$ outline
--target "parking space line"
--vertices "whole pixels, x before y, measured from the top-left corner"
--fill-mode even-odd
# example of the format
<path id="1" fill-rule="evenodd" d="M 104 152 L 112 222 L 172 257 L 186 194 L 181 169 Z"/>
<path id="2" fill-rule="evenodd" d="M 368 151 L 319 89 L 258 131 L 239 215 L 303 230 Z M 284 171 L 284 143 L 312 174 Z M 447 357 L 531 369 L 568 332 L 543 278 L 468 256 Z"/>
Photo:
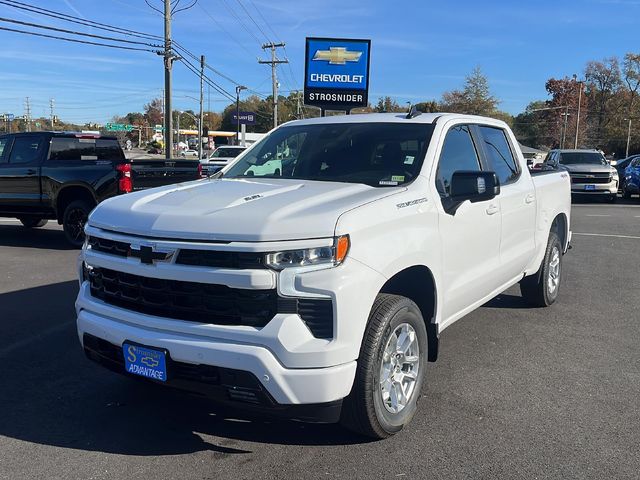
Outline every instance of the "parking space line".
<path id="1" fill-rule="evenodd" d="M 624 235 L 610 234 L 588 233 L 583 233 L 573 232 L 573 235 L 586 236 L 608 237 L 619 238 L 636 239 L 640 239 L 640 236 Z"/>
<path id="2" fill-rule="evenodd" d="M 588 214 L 585 216 L 590 217 L 609 217 L 612 215 L 606 214 Z"/>
<path id="3" fill-rule="evenodd" d="M 616 204 L 618 205 L 604 204 L 572 204 L 571 208 L 586 208 L 597 207 L 620 208 L 640 208 L 640 205 Z"/>
<path id="4" fill-rule="evenodd" d="M 19 222 L 19 220 L 15 219 L 0 218 L 0 222 L 5 222 L 12 223 Z"/>

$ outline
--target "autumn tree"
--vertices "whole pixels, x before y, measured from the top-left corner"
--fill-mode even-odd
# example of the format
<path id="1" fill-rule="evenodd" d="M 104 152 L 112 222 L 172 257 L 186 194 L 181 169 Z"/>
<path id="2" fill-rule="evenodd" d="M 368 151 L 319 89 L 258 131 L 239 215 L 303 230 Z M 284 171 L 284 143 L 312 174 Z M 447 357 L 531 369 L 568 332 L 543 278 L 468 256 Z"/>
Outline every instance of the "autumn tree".
<path id="1" fill-rule="evenodd" d="M 455 113 L 461 113 L 490 116 L 496 113 L 499 102 L 496 97 L 491 94 L 487 78 L 482 72 L 479 66 L 477 67 L 466 77 L 464 85 L 462 90 L 452 90 L 443 94 L 441 104 L 442 110 Z"/>
<path id="2" fill-rule="evenodd" d="M 606 140 L 605 129 L 622 106 L 617 95 L 622 87 L 622 82 L 618 59 L 614 56 L 600 61 L 592 61 L 588 62 L 585 69 L 586 93 L 591 105 L 592 117 L 590 121 L 593 130 L 592 139 L 599 145 L 603 144 Z"/>
<path id="3" fill-rule="evenodd" d="M 162 124 L 163 114 L 163 101 L 159 98 L 155 98 L 148 103 L 144 105 L 144 113 L 149 125 L 155 125 Z"/>
<path id="4" fill-rule="evenodd" d="M 374 108 L 374 112 L 403 112 L 407 110 L 407 108 L 399 105 L 397 101 L 389 96 L 385 96 L 379 98 L 377 103 Z"/>

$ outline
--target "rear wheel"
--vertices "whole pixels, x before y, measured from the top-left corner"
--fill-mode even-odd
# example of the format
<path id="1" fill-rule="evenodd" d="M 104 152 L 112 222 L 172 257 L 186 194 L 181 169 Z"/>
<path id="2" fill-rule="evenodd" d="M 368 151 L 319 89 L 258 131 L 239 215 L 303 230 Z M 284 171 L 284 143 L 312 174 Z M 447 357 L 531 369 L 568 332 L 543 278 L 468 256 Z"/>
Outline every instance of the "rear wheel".
<path id="1" fill-rule="evenodd" d="M 33 228 L 37 228 L 45 226 L 48 222 L 48 220 L 35 217 L 22 217 L 18 219 L 20 221 L 24 227 L 29 229 Z"/>
<path id="2" fill-rule="evenodd" d="M 379 439 L 388 437 L 400 431 L 414 417 L 423 382 L 427 356 L 427 334 L 425 324 L 419 309 L 413 301 L 401 296 L 386 294 L 379 294 L 371 311 L 359 357 L 355 380 L 351 393 L 344 401 L 341 422 L 347 428 L 360 434 Z"/>
<path id="3" fill-rule="evenodd" d="M 555 302 L 559 292 L 562 269 L 562 245 L 556 232 L 553 230 L 550 234 L 544 258 L 539 271 L 535 274 L 524 278 L 520 283 L 521 294 L 527 302 L 536 307 L 544 307 L 549 306 Z"/>
<path id="4" fill-rule="evenodd" d="M 77 247 L 82 247 L 85 237 L 84 232 L 84 227 L 87 221 L 90 212 L 92 208 L 86 201 L 81 200 L 77 200 L 70 203 L 66 208 L 63 215 L 63 229 L 68 242 Z"/>

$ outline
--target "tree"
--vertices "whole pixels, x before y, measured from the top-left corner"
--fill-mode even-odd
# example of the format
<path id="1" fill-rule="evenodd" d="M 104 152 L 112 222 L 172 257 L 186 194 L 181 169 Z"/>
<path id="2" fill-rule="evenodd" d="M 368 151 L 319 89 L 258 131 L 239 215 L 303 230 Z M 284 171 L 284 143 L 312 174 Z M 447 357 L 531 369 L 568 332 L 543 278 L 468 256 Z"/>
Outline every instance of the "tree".
<path id="1" fill-rule="evenodd" d="M 380 97 L 374 109 L 375 112 L 402 112 L 406 111 L 406 107 L 400 106 L 395 99 L 392 99 L 389 95 L 384 97 Z"/>
<path id="2" fill-rule="evenodd" d="M 437 101 L 433 100 L 428 101 L 416 103 L 415 106 L 418 111 L 425 113 L 435 113 L 441 110 L 440 106 Z"/>
<path id="3" fill-rule="evenodd" d="M 542 112 L 539 118 L 544 122 L 547 141 L 554 147 L 561 147 L 563 136 L 565 139 L 564 147 L 573 146 L 571 139 L 575 140 L 577 120 L 578 105 L 580 102 L 580 110 L 581 120 L 578 138 L 584 144 L 588 143 L 586 118 L 589 110 L 589 101 L 587 97 L 579 92 L 583 85 L 574 78 L 565 77 L 560 79 L 550 78 L 544 86 L 551 97 L 544 108 L 550 109 Z M 565 124 L 564 114 L 569 114 Z"/>
<path id="4" fill-rule="evenodd" d="M 602 145 L 607 141 L 605 133 L 605 129 L 621 106 L 617 95 L 622 85 L 621 74 L 617 57 L 606 58 L 602 61 L 592 61 L 588 62 L 585 69 L 586 89 L 586 94 L 592 106 L 592 109 L 595 119 L 590 120 L 593 125 L 593 135 L 592 140 L 595 140 L 597 146 Z"/>
<path id="5" fill-rule="evenodd" d="M 495 114 L 499 101 L 495 97 L 491 95 L 488 80 L 479 67 L 475 67 L 471 73 L 466 77 L 464 86 L 462 90 L 454 90 L 443 94 L 441 103 L 442 109 L 449 112 L 491 116 Z"/>
<path id="6" fill-rule="evenodd" d="M 159 98 L 155 98 L 149 103 L 144 105 L 145 116 L 147 120 L 149 125 L 155 125 L 162 124 L 163 114 L 163 101 Z"/>

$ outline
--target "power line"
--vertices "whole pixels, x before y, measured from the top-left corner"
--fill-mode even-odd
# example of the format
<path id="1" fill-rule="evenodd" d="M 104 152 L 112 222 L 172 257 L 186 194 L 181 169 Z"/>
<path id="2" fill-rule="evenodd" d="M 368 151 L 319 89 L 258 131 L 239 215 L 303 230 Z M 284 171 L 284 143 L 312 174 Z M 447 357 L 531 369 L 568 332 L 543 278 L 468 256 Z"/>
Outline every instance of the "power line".
<path id="1" fill-rule="evenodd" d="M 260 40 L 251 29 L 247 27 L 247 26 L 240 18 L 237 14 L 229 5 L 226 0 L 220 0 L 224 5 L 225 7 L 236 21 L 248 34 L 254 38 L 259 45 L 262 44 Z"/>
<path id="2" fill-rule="evenodd" d="M 244 11 L 252 22 L 258 29 L 260 31 L 267 41 L 267 42 L 271 42 L 271 40 L 269 37 L 255 20 L 246 7 L 242 4 L 241 0 L 236 0 L 236 1 Z"/>
<path id="3" fill-rule="evenodd" d="M 0 0 L 0 3 L 19 9 L 42 15 L 47 16 L 61 20 L 114 32 L 119 34 L 143 38 L 150 40 L 162 40 L 161 36 L 156 35 L 123 28 L 104 23 L 88 20 L 70 15 L 21 2 L 14 0 Z"/>
<path id="4" fill-rule="evenodd" d="M 155 53 L 155 50 L 133 47 L 129 47 L 117 45 L 112 45 L 82 40 L 73 39 L 51 35 L 33 32 L 26 31 L 4 27 L 0 27 L 0 31 L 1 30 L 30 35 L 41 37 L 54 39 L 71 42 L 91 45 L 100 46 L 119 49 L 137 51 L 145 51 Z"/>
<path id="5" fill-rule="evenodd" d="M 250 51 L 227 30 L 218 20 L 207 11 L 201 3 L 197 4 L 203 12 L 224 32 L 230 38 L 250 55 L 254 55 Z"/>
<path id="6" fill-rule="evenodd" d="M 49 30 L 64 33 L 88 37 L 131 44 L 143 45 L 147 46 L 160 48 L 161 46 L 138 41 L 129 40 L 112 37 L 91 34 L 64 29 L 39 24 L 1 17 L 0 16 L 0 21 L 9 23 L 13 23 L 25 26 Z"/>

